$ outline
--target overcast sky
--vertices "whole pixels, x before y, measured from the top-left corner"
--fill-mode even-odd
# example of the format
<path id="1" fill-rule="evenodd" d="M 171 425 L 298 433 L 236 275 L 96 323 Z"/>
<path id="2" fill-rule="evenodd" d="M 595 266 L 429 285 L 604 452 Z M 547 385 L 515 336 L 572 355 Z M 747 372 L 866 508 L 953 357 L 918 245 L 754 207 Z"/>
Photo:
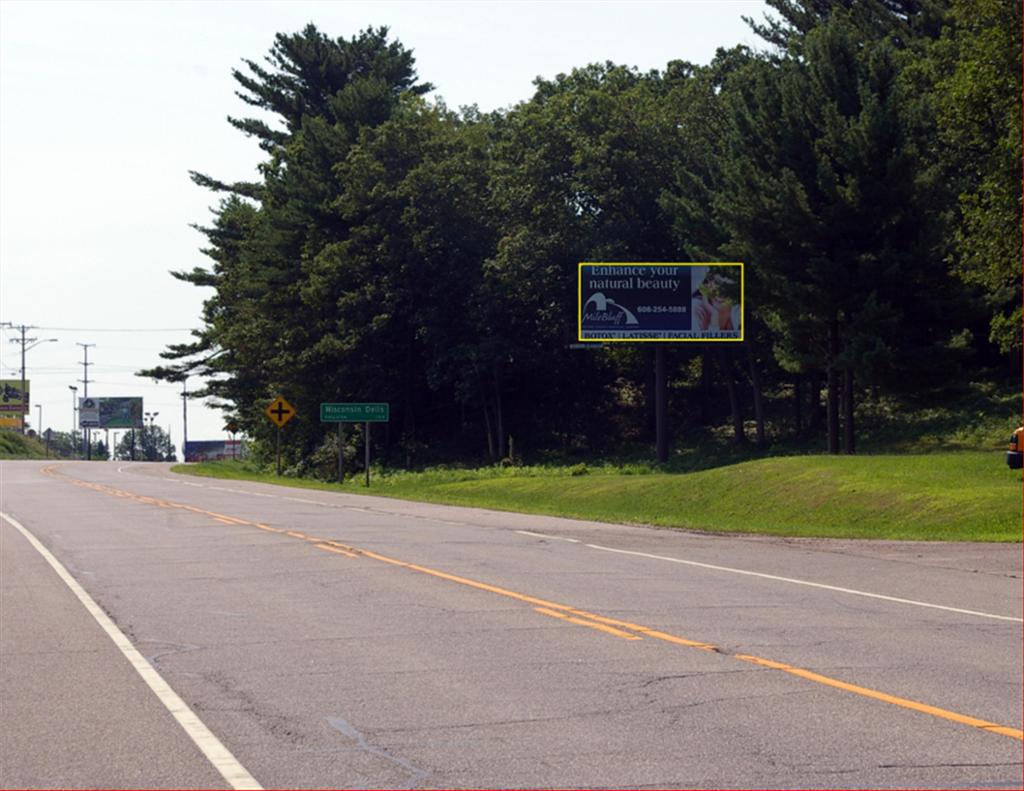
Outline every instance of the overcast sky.
<path id="1" fill-rule="evenodd" d="M 760 0 L 679 0 L 675 2 L 111 2 L 55 2 L 8 0 L 0 2 L 0 321 L 39 326 L 28 336 L 58 340 L 30 350 L 25 358 L 33 405 L 29 426 L 38 425 L 37 403 L 43 405 L 42 426 L 67 431 L 73 422 L 70 386 L 83 377 L 81 343 L 90 343 L 89 395 L 140 395 L 179 448 L 182 435 L 181 388 L 135 377 L 132 372 L 158 363 L 165 344 L 187 341 L 189 329 L 198 327 L 201 302 L 210 292 L 173 279 L 167 272 L 206 265 L 201 237 L 189 223 L 206 223 L 215 197 L 190 183 L 188 170 L 199 170 L 224 180 L 251 179 L 262 152 L 224 119 L 250 112 L 235 96 L 231 71 L 244 58 L 260 60 L 278 32 L 295 32 L 311 21 L 331 37 L 349 37 L 368 26 L 389 25 L 392 35 L 414 51 L 420 80 L 431 82 L 450 107 L 477 104 L 483 111 L 506 107 L 530 97 L 535 76 L 550 77 L 588 63 L 607 60 L 650 70 L 676 58 L 706 64 L 718 47 L 759 44 L 741 17 L 762 18 L 766 7 Z M 189 439 L 224 438 L 221 412 L 189 403 Z M 0 342 L 0 380 L 20 377 L 20 345 L 8 342 L 15 334 L 5 329 Z"/>

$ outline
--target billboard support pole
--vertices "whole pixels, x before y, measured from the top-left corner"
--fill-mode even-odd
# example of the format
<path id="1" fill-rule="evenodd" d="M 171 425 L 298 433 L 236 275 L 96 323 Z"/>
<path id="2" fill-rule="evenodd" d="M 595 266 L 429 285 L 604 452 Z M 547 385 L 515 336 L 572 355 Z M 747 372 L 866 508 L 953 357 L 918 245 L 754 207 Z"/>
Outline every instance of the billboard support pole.
<path id="1" fill-rule="evenodd" d="M 658 464 L 665 464 L 668 460 L 667 421 L 667 387 L 665 363 L 665 349 L 664 344 L 655 344 L 655 411 L 656 455 Z"/>

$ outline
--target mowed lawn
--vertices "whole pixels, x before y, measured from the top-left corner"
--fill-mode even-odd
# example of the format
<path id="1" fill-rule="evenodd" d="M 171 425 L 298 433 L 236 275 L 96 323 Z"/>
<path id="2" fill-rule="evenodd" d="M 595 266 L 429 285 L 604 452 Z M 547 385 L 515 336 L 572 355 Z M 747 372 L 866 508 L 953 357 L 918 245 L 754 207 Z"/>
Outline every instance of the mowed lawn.
<path id="1" fill-rule="evenodd" d="M 608 469 L 570 476 L 568 468 L 493 468 L 399 473 L 377 478 L 368 491 L 353 481 L 344 486 L 276 477 L 227 463 L 180 466 L 174 469 L 192 474 L 242 478 L 443 503 L 616 522 L 655 525 L 714 532 L 747 532 L 788 536 L 955 541 L 1020 541 L 1022 536 L 1022 473 L 1007 468 L 1000 453 L 991 451 L 869 456 L 796 456 L 762 459 L 691 473 L 618 474 Z"/>

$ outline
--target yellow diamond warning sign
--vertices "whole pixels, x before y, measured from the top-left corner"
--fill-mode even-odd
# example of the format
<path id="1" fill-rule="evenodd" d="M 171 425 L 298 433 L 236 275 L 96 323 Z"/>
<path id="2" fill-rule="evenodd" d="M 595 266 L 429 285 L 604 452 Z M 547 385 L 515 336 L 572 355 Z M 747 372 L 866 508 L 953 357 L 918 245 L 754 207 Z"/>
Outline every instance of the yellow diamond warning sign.
<path id="1" fill-rule="evenodd" d="M 296 413 L 293 407 L 282 397 L 279 396 L 265 408 L 265 413 L 275 425 L 279 428 L 283 427 Z"/>

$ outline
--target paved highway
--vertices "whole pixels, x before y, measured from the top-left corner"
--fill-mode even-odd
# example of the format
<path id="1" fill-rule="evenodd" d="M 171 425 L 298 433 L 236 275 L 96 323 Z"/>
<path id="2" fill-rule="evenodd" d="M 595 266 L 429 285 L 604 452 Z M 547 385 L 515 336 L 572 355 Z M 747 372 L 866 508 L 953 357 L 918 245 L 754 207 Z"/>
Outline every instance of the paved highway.
<path id="1" fill-rule="evenodd" d="M 173 475 L 161 464 L 3 462 L 0 466 L 0 787 L 412 788 L 501 787 L 1019 788 L 1022 784 L 1022 582 L 1020 545 L 909 544 L 726 537 L 466 509 Z"/>

